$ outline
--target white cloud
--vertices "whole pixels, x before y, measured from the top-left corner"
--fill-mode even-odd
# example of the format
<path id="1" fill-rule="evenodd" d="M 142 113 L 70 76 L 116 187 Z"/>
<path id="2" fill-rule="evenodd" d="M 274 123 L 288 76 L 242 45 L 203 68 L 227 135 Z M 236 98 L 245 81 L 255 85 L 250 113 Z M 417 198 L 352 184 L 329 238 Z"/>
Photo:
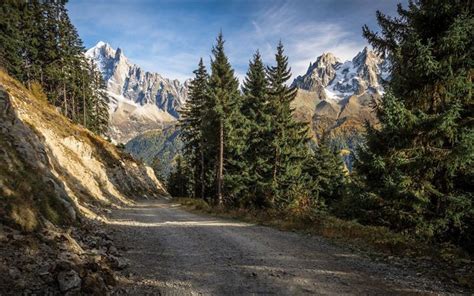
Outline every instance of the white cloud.
<path id="1" fill-rule="evenodd" d="M 91 5 L 78 4 L 72 1 L 68 6 L 73 12 L 74 22 L 83 23 L 80 33 L 108 42 L 113 46 L 122 48 L 131 61 L 141 66 L 148 71 L 157 72 L 168 78 L 184 80 L 193 76 L 192 71 L 196 68 L 199 57 L 203 57 L 209 63 L 210 50 L 215 40 L 208 37 L 212 33 L 217 33 L 223 24 L 218 23 L 219 19 L 208 21 L 203 29 L 191 26 L 198 22 L 194 20 L 195 15 L 184 15 L 180 18 L 170 20 L 166 12 L 149 13 L 145 10 L 141 10 L 132 2 L 123 1 L 119 4 L 105 1 Z M 337 21 L 324 18 L 315 19 L 302 16 L 298 1 L 286 1 L 262 6 L 251 13 L 246 22 L 231 24 L 227 32 L 224 27 L 224 35 L 226 39 L 226 51 L 233 66 L 237 77 L 242 81 L 253 53 L 259 48 L 265 63 L 273 64 L 275 49 L 279 39 L 283 41 L 294 77 L 305 72 L 309 64 L 324 52 L 332 52 L 343 60 L 351 58 L 366 45 L 360 36 L 354 36 L 352 28 L 347 28 Z M 189 25 L 189 32 L 181 32 L 185 26 Z M 177 21 L 183 24 L 178 31 Z"/>
<path id="2" fill-rule="evenodd" d="M 288 1 L 266 9 L 266 11 L 258 15 L 252 22 L 252 26 L 254 30 L 253 37 L 245 37 L 251 40 L 251 44 L 260 48 L 263 58 L 268 62 L 272 63 L 276 44 L 280 38 L 283 41 L 292 71 L 295 77 L 306 72 L 308 65 L 324 52 L 331 52 L 343 60 L 351 59 L 367 44 L 360 38 L 354 36 L 350 29 L 353 28 L 345 28 L 337 22 L 325 21 L 317 21 L 310 19 L 302 19 L 300 11 L 296 9 L 295 2 Z M 246 35 L 250 35 L 247 31 L 242 33 Z"/>

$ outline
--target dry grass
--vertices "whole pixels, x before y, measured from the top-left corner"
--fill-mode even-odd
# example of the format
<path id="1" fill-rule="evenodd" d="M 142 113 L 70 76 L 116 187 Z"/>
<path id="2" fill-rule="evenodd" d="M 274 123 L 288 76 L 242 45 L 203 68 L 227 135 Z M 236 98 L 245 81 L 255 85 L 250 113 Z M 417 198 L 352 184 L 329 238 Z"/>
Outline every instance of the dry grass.
<path id="1" fill-rule="evenodd" d="M 37 164 L 32 163 L 32 159 L 25 159 L 25 155 L 18 151 L 15 145 L 17 139 L 4 130 L 0 132 L 0 221 L 26 232 L 36 231 L 42 225 L 41 216 L 58 225 L 70 222 L 64 206 L 58 199 L 57 193 L 51 188 L 45 184 L 41 170 Z M 49 103 L 40 85 L 36 83 L 32 83 L 29 90 L 0 70 L 0 84 L 10 95 L 10 102 L 17 112 L 26 112 L 35 119 L 30 122 L 21 122 L 25 125 L 25 129 L 32 132 L 24 134 L 25 140 L 31 142 L 40 141 L 40 134 L 33 125 L 33 122 L 39 122 L 56 130 L 67 131 L 72 124 L 57 112 Z"/>
<path id="2" fill-rule="evenodd" d="M 74 137 L 78 140 L 83 141 L 93 147 L 97 145 L 103 151 L 97 151 L 107 160 L 115 163 L 122 159 L 131 157 L 120 151 L 113 145 L 80 125 L 76 124 L 58 112 L 54 106 L 49 103 L 43 90 L 40 84 L 33 82 L 29 89 L 16 80 L 12 78 L 4 72 L 0 70 L 0 83 L 13 97 L 18 99 L 14 100 L 15 104 L 18 104 L 21 109 L 26 110 L 30 116 L 34 117 L 34 122 L 39 122 L 47 128 L 53 131 L 57 134 L 63 137 Z M 36 111 L 41 109 L 41 113 Z"/>
<path id="3" fill-rule="evenodd" d="M 35 81 L 33 82 L 32 82 L 29 88 L 30 91 L 33 96 L 34 97 L 45 102 L 49 101 L 48 100 L 43 88 L 39 82 Z"/>
<path id="4" fill-rule="evenodd" d="M 27 155 L 17 148 L 23 145 L 23 140 L 40 150 L 45 143 L 43 138 L 46 132 L 50 133 L 60 141 L 68 138 L 82 143 L 91 148 L 94 158 L 105 166 L 107 175 L 113 183 L 116 175 L 125 177 L 123 184 L 114 184 L 120 192 L 129 197 L 148 195 L 152 189 L 140 186 L 131 186 L 131 173 L 135 173 L 133 165 L 128 166 L 130 162 L 135 162 L 129 154 L 119 150 L 112 144 L 78 124 L 76 124 L 61 114 L 54 106 L 49 103 L 44 91 L 39 83 L 33 82 L 27 87 L 0 70 L 0 85 L 9 95 L 8 103 L 11 104 L 14 112 L 7 112 L 6 125 L 10 121 L 15 122 L 15 133 L 5 129 L 0 130 L 0 221 L 27 231 L 32 231 L 37 227 L 41 227 L 41 218 L 45 218 L 57 225 L 70 224 L 65 208 L 56 189 L 45 185 L 45 177 L 55 179 L 48 173 L 56 163 L 54 159 L 50 162 L 43 160 L 41 152 L 35 158 L 36 150 L 28 151 Z M 74 189 L 77 196 L 88 204 L 100 204 L 87 189 L 82 187 L 66 170 L 62 171 L 59 163 L 57 169 L 65 182 L 70 181 L 69 186 Z M 79 154 L 73 152 L 68 145 L 64 145 L 62 150 L 67 158 L 78 164 L 84 161 Z M 102 191 L 109 195 L 105 180 L 97 180 Z M 13 205 L 20 205 L 32 211 L 14 210 Z M 34 217 L 38 217 L 39 222 L 33 223 Z"/>
<path id="5" fill-rule="evenodd" d="M 30 232 L 34 231 L 38 226 L 38 219 L 37 215 L 30 205 L 26 204 L 21 204 L 19 205 L 13 205 L 10 216 L 14 223 L 18 225 L 23 231 Z"/>

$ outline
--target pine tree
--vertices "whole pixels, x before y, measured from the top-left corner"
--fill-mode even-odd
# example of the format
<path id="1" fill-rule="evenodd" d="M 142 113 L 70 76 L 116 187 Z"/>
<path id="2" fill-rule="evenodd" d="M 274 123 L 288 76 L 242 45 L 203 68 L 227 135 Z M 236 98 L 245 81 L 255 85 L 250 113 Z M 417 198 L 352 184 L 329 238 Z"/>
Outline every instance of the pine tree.
<path id="1" fill-rule="evenodd" d="M 273 192 L 272 203 L 281 206 L 285 206 L 298 194 L 303 182 L 303 172 L 302 174 L 303 163 L 307 156 L 308 149 L 307 144 L 309 139 L 307 123 L 297 122 L 293 116 L 293 109 L 290 105 L 296 96 L 296 88 L 287 86 L 287 82 L 291 76 L 291 70 L 288 66 L 288 57 L 284 55 L 284 49 L 281 41 L 277 47 L 277 52 L 275 56 L 276 62 L 275 66 L 267 67 L 267 75 L 269 82 L 269 103 L 271 110 L 273 125 L 272 130 L 273 136 L 273 140 L 271 144 L 273 149 L 272 168 L 272 182 Z"/>
<path id="2" fill-rule="evenodd" d="M 181 155 L 177 155 L 175 159 L 176 163 L 175 167 L 173 172 L 171 172 L 168 178 L 167 183 L 167 188 L 168 192 L 174 197 L 185 197 L 189 196 L 190 190 L 189 186 L 190 182 L 189 169 L 186 165 Z"/>
<path id="3" fill-rule="evenodd" d="M 224 40 L 221 32 L 212 51 L 213 55 L 213 59 L 211 63 L 211 75 L 209 81 L 209 86 L 210 90 L 209 101 L 206 105 L 207 112 L 206 117 L 208 120 L 206 124 L 212 134 L 210 142 L 216 144 L 217 159 L 216 164 L 216 196 L 218 205 L 223 205 L 224 201 L 224 188 L 230 199 L 240 183 L 237 179 L 239 175 L 236 169 L 232 169 L 237 165 L 234 161 L 234 156 L 238 154 L 243 147 L 241 144 L 243 138 L 239 136 L 237 126 L 240 114 L 240 96 L 238 88 L 239 83 L 224 51 Z M 224 184 L 225 177 L 229 184 Z"/>
<path id="4" fill-rule="evenodd" d="M 344 172 L 344 165 L 341 157 L 336 149 L 331 148 L 328 138 L 325 135 L 319 142 L 313 153 L 305 164 L 304 170 L 307 177 L 306 185 L 309 185 L 309 189 L 313 207 L 323 208 L 325 205 L 330 206 L 338 202 L 342 195 L 345 181 Z"/>
<path id="5" fill-rule="evenodd" d="M 381 124 L 381 129 L 368 128 L 367 148 L 360 150 L 360 158 L 356 166 L 357 172 L 364 178 L 366 190 L 376 195 L 379 201 L 377 223 L 387 225 L 397 230 L 408 230 L 444 241 L 449 240 L 472 248 L 474 240 L 474 217 L 473 172 L 474 146 L 472 84 L 474 57 L 474 26 L 473 7 L 463 1 L 417 1 L 409 3 L 408 10 L 399 5 L 398 9 L 399 17 L 393 18 L 377 12 L 378 23 L 381 28 L 381 34 L 374 33 L 364 26 L 363 33 L 375 49 L 388 56 L 392 64 L 392 78 L 388 89 L 376 111 Z"/>
<path id="6" fill-rule="evenodd" d="M 83 54 L 84 48 L 76 30 L 69 19 L 65 5 L 67 1 L 41 1 L 37 0 L 25 1 L 9 1 L 0 3 L 0 62 L 9 74 L 28 85 L 35 81 L 39 81 L 43 87 L 50 102 L 61 109 L 64 115 L 98 133 L 102 133 L 106 130 L 108 118 L 107 107 L 107 99 L 104 92 L 105 85 L 99 81 L 100 75 L 96 69 L 91 69 L 90 63 Z"/>
<path id="7" fill-rule="evenodd" d="M 19 1 L 12 0 L 0 1 L 0 62 L 3 68 L 11 75 L 17 79 L 22 80 L 24 73 L 23 69 L 22 46 L 22 42 L 24 35 L 21 29 L 22 16 L 25 4 Z"/>
<path id="8" fill-rule="evenodd" d="M 76 100 L 78 96 L 77 82 L 79 77 L 78 73 L 84 60 L 83 54 L 84 48 L 75 28 L 68 17 L 64 1 L 53 2 L 53 9 L 49 12 L 53 14 L 51 20 L 55 22 L 56 30 L 54 37 L 57 44 L 54 48 L 56 51 L 57 58 L 52 66 L 51 70 L 54 74 L 55 79 L 51 81 L 52 87 L 56 92 L 52 95 L 56 95 L 55 104 L 60 107 L 64 115 L 74 120 L 76 119 Z"/>
<path id="9" fill-rule="evenodd" d="M 167 177 L 165 173 L 165 167 L 166 163 L 164 162 L 163 162 L 162 158 L 158 156 L 154 156 L 151 161 L 150 166 L 153 170 L 156 177 L 160 180 L 167 180 Z"/>
<path id="10" fill-rule="evenodd" d="M 199 62 L 198 69 L 194 70 L 195 78 L 190 82 L 188 98 L 185 108 L 181 112 L 180 122 L 181 128 L 181 135 L 184 144 L 183 151 L 186 160 L 188 164 L 193 170 L 193 185 L 194 183 L 193 197 L 205 198 L 206 190 L 206 181 L 205 177 L 206 167 L 205 149 L 206 141 L 204 137 L 204 127 L 203 122 L 205 103 L 209 97 L 208 81 L 209 77 L 203 62 L 202 57 Z"/>
<path id="11" fill-rule="evenodd" d="M 96 133 L 102 135 L 107 131 L 108 125 L 109 116 L 108 107 L 108 98 L 105 91 L 106 88 L 105 83 L 100 72 L 96 68 L 96 67 L 93 63 L 89 63 L 88 74 L 91 80 L 88 84 L 82 87 L 89 87 L 90 94 L 89 94 L 85 108 L 86 108 L 86 115 L 89 119 L 85 125 L 87 128 Z M 79 102 L 82 101 L 78 98 Z"/>
<path id="12" fill-rule="evenodd" d="M 41 13 L 41 10 L 39 9 L 39 5 L 36 1 L 32 1 L 30 4 L 24 3 L 20 7 L 20 11 L 19 11 L 21 20 L 18 24 L 21 35 L 22 40 L 23 40 L 19 54 L 20 54 L 22 61 L 22 75 L 19 79 L 23 81 L 26 81 L 28 85 L 35 79 L 34 74 L 35 70 L 34 68 L 34 64 L 36 60 L 37 53 L 36 42 L 36 38 L 38 35 L 38 29 L 36 20 L 37 13 Z"/>
<path id="13" fill-rule="evenodd" d="M 273 155 L 271 147 L 272 135 L 271 131 L 272 125 L 272 120 L 269 107 L 268 86 L 265 69 L 260 53 L 257 51 L 249 65 L 248 71 L 242 87 L 243 97 L 242 101 L 241 112 L 245 120 L 242 125 L 246 130 L 246 148 L 242 155 L 244 166 L 242 172 L 245 181 L 247 206 L 252 205 L 258 207 L 263 207 L 268 206 L 269 194 L 271 193 L 272 175 L 272 169 L 271 162 Z"/>

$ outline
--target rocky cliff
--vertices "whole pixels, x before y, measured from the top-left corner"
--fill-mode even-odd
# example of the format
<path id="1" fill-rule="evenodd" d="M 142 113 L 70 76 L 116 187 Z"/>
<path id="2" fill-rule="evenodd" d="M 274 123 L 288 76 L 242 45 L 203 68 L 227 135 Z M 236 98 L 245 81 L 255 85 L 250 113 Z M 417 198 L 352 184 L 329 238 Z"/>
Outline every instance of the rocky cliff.
<path id="1" fill-rule="evenodd" d="M 366 47 L 351 60 L 343 62 L 331 53 L 325 53 L 318 57 L 315 62 L 310 64 L 306 73 L 294 79 L 293 86 L 298 87 L 298 94 L 294 103 L 295 115 L 298 119 L 310 122 L 314 135 L 318 137 L 324 133 L 328 133 L 334 136 L 346 136 L 362 131 L 366 120 L 376 124 L 376 118 L 371 106 L 383 95 L 385 83 L 389 77 L 389 63 Z"/>
<path id="2" fill-rule="evenodd" d="M 100 223 L 106 221 L 107 207 L 117 207 L 133 203 L 134 198 L 155 198 L 168 195 L 151 168 L 138 163 L 106 141 L 83 128 L 72 123 L 56 111 L 46 100 L 39 87 L 33 86 L 30 91 L 4 73 L 0 72 L 0 271 L 0 291 L 14 291 L 28 294 L 49 292 L 53 295 L 73 291 L 105 293 L 108 286 L 114 283 L 113 273 L 107 271 L 109 264 L 119 266 L 121 263 L 106 234 L 100 233 Z"/>
<path id="3" fill-rule="evenodd" d="M 164 124 L 174 121 L 179 117 L 179 111 L 187 99 L 187 92 L 188 82 L 181 83 L 177 80 L 172 80 L 165 78 L 159 74 L 145 71 L 137 65 L 132 63 L 119 47 L 116 51 L 108 43 L 100 42 L 85 53 L 99 68 L 107 85 L 107 89 L 110 100 L 110 127 L 109 134 L 112 139 L 121 143 L 125 143 L 134 137 L 148 130 L 162 128 Z"/>

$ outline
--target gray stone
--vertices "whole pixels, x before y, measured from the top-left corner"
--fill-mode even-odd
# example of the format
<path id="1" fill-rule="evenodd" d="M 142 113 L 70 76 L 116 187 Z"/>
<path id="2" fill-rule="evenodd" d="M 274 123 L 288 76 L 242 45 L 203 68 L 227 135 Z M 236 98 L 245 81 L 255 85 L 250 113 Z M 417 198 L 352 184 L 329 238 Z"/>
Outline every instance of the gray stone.
<path id="1" fill-rule="evenodd" d="M 118 251 L 116 247 L 112 245 L 110 247 L 109 245 L 108 252 L 108 253 L 114 255 L 118 255 Z"/>
<path id="2" fill-rule="evenodd" d="M 124 258 L 120 258 L 112 255 L 108 255 L 108 258 L 111 263 L 112 267 L 119 270 L 125 269 L 129 265 L 127 260 Z"/>
<path id="3" fill-rule="evenodd" d="M 69 270 L 71 271 L 63 272 L 59 272 L 57 280 L 58 278 L 59 287 L 62 292 L 65 292 L 74 289 L 79 288 L 81 284 L 81 279 L 78 274 L 78 273 L 73 270 Z"/>
<path id="4" fill-rule="evenodd" d="M 18 268 L 14 267 L 13 267 L 9 269 L 9 274 L 13 279 L 17 279 L 20 278 L 21 274 L 20 270 Z"/>

